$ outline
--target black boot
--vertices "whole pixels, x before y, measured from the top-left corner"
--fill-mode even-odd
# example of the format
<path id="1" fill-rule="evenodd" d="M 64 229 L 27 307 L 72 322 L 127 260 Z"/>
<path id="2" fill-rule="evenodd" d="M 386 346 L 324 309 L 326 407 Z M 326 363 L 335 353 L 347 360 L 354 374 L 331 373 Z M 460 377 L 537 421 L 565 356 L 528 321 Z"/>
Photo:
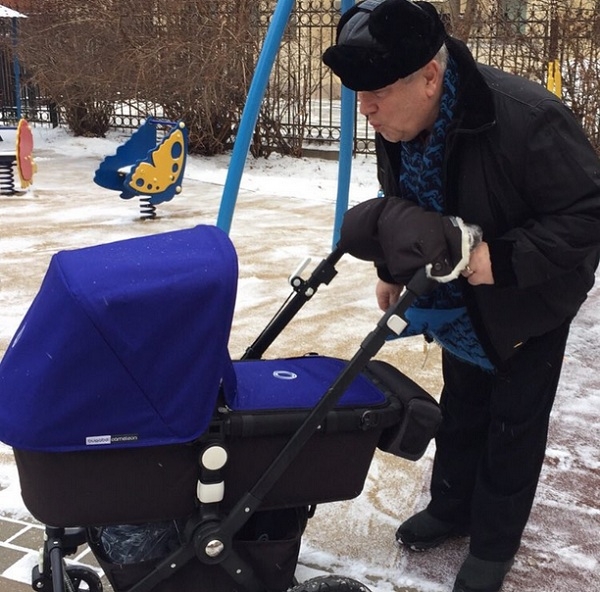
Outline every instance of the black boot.
<path id="1" fill-rule="evenodd" d="M 514 562 L 514 558 L 504 561 L 488 561 L 479 559 L 470 554 L 467 558 L 460 569 L 454 584 L 453 592 L 498 592 L 502 587 L 503 582 L 506 575 L 510 570 Z"/>
<path id="2" fill-rule="evenodd" d="M 438 546 L 450 538 L 463 536 L 467 536 L 467 528 L 453 523 L 442 521 L 432 516 L 427 510 L 423 510 L 410 518 L 400 525 L 396 532 L 396 539 L 400 543 L 415 551 L 423 551 Z"/>

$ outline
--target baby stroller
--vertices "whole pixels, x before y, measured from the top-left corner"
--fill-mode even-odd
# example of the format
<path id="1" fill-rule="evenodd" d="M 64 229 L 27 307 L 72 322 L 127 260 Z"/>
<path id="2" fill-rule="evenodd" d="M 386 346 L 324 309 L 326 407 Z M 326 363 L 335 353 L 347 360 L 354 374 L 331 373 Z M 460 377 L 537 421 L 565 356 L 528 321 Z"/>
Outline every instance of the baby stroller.
<path id="1" fill-rule="evenodd" d="M 228 236 L 214 226 L 203 226 L 58 253 L 52 259 L 40 289 L 0 364 L 0 439 L 13 447 L 25 506 L 47 528 L 39 565 L 33 569 L 32 588 L 49 592 L 103 589 L 97 571 L 65 561 L 81 545 L 88 543 L 115 592 L 278 592 L 289 589 L 346 590 L 365 588 L 350 578 L 326 577 L 299 584 L 294 578 L 302 533 L 317 504 L 354 498 L 361 493 L 375 448 L 413 460 L 421 457 L 441 420 L 435 400 L 405 375 L 383 362 L 371 360 L 389 336 L 400 333 L 406 324 L 401 314 L 417 296 L 431 288 L 425 273 L 415 275 L 397 306 L 386 312 L 349 362 L 314 354 L 285 359 L 260 359 L 267 348 L 319 286 L 331 282 L 342 253 L 335 249 L 305 280 L 293 273 L 293 294 L 239 361 L 232 361 L 227 349 L 236 295 L 237 256 Z"/>

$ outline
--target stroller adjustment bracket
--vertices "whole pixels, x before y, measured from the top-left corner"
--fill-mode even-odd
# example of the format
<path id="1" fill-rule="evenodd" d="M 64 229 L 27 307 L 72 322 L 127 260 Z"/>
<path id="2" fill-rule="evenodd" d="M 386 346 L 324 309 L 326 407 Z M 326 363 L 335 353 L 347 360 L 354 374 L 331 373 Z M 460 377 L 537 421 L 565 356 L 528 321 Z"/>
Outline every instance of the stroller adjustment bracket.
<path id="1" fill-rule="evenodd" d="M 321 261 L 306 281 L 299 276 L 311 260 L 306 258 L 290 277 L 289 281 L 293 288 L 294 292 L 274 316 L 251 346 L 248 347 L 241 359 L 260 359 L 264 353 L 275 339 L 294 317 L 304 304 L 313 297 L 322 284 L 328 285 L 337 273 L 335 266 L 343 254 L 343 250 L 337 249 L 329 254 L 327 258 Z"/>
<path id="2" fill-rule="evenodd" d="M 301 276 L 301 275 L 311 261 L 311 257 L 306 257 L 299 265 L 290 276 L 288 280 L 289 284 L 295 289 L 300 289 L 304 285 L 305 281 Z"/>

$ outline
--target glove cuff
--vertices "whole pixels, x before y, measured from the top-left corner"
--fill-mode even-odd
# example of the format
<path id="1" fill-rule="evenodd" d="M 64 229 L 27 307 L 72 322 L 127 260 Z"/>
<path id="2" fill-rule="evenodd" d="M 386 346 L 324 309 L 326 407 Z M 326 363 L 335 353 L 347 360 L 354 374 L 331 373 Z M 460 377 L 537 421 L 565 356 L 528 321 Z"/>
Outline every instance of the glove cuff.
<path id="1" fill-rule="evenodd" d="M 427 276 L 432 279 L 441 283 L 446 283 L 457 279 L 468 264 L 471 252 L 482 240 L 482 229 L 477 225 L 465 223 L 460 217 L 450 216 L 444 216 L 443 220 L 444 224 L 444 232 L 454 266 L 449 272 L 445 273 L 446 269 L 445 266 L 434 263 L 427 264 L 425 268 Z"/>

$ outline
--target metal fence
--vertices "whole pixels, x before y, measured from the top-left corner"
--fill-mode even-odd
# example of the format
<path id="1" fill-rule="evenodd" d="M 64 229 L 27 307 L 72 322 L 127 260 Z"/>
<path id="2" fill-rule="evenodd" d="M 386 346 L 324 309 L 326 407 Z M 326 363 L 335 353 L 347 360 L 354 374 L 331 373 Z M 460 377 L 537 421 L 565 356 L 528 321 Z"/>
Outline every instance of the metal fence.
<path id="1" fill-rule="evenodd" d="M 600 148 L 600 18 L 597 10 L 581 8 L 559 13 L 552 8 L 556 2 L 547 2 L 548 7 L 510 14 L 500 9 L 502 2 L 491 2 L 488 10 L 481 9 L 474 17 L 467 42 L 477 60 L 527 77 L 545 85 L 548 81 L 548 63 L 557 59 L 562 73 L 562 96 L 579 118 L 594 145 Z M 336 25 L 339 18 L 339 0 L 298 0 L 291 15 L 273 71 L 265 100 L 277 118 L 283 135 L 300 137 L 302 148 L 336 152 L 339 140 L 340 84 L 321 63 L 321 54 L 334 42 Z M 29 121 L 44 125 L 60 125 L 65 121 L 61 109 L 40 94 L 36 88 L 21 82 L 20 97 L 20 111 Z M 9 123 L 18 117 L 14 102 L 14 64 L 8 56 L 0 54 L 0 122 Z M 113 129 L 136 128 L 145 117 L 160 115 L 156 106 L 137 102 L 117 105 L 111 121 Z M 354 150 L 357 154 L 373 152 L 374 138 L 363 118 L 356 114 Z M 262 0 L 259 4 L 262 15 L 261 22 L 266 33 L 276 0 Z M 3 36 L 11 34 L 10 30 L 0 29 Z M 443 10 L 447 2 L 439 2 Z M 20 80 L 27 81 L 26 73 Z M 450 16 L 447 23 L 452 28 Z"/>

